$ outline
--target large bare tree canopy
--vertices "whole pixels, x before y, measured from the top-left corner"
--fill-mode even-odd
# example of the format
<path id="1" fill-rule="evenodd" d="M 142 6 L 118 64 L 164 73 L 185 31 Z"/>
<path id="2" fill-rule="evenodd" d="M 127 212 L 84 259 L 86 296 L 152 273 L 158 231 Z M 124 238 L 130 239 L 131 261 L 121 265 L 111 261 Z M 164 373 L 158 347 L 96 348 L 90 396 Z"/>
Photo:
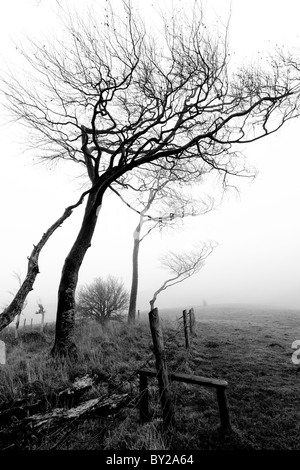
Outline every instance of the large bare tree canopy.
<path id="1" fill-rule="evenodd" d="M 250 142 L 274 131 L 298 112 L 294 95 L 299 93 L 299 74 L 293 74 L 292 66 L 279 55 L 261 68 L 252 66 L 231 70 L 226 35 L 223 42 L 211 35 L 203 24 L 201 11 L 190 24 L 180 18 L 167 21 L 158 39 L 151 36 L 139 19 L 132 16 L 131 7 L 125 3 L 123 15 L 118 18 L 112 10 L 105 26 L 99 22 L 99 14 L 89 15 L 87 22 L 75 15 L 65 24 L 64 45 L 59 41 L 46 44 L 33 41 L 20 50 L 32 69 L 32 75 L 22 82 L 19 76 L 8 78 L 5 90 L 11 112 L 37 132 L 30 134 L 32 146 L 38 145 L 40 158 L 50 159 L 70 159 L 85 165 L 92 183 L 106 171 L 123 173 L 128 169 L 150 162 L 163 165 L 175 159 L 192 161 L 197 169 L 206 165 L 234 174 L 241 170 L 233 144 Z"/>
<path id="2" fill-rule="evenodd" d="M 134 12 L 129 2 L 123 2 L 123 12 L 117 14 L 111 9 L 80 16 L 71 11 L 65 16 L 63 38 L 40 42 L 32 40 L 19 51 L 30 66 L 24 80 L 19 74 L 2 80 L 2 89 L 7 97 L 9 109 L 16 118 L 30 127 L 30 144 L 41 159 L 51 160 L 64 159 L 71 160 L 83 167 L 90 180 L 90 189 L 82 225 L 64 264 L 59 290 L 54 354 L 75 354 L 75 347 L 72 337 L 74 325 L 75 294 L 79 269 L 92 239 L 104 193 L 112 185 L 125 185 L 128 173 L 138 167 L 157 166 L 169 170 L 178 165 L 182 171 L 201 174 L 213 171 L 221 174 L 225 185 L 229 176 L 246 174 L 245 162 L 236 145 L 252 142 L 276 131 L 288 120 L 298 115 L 299 101 L 299 73 L 292 60 L 279 54 L 263 65 L 238 67 L 231 65 L 226 32 L 223 37 L 211 34 L 203 22 L 203 16 L 200 8 L 188 17 L 175 15 L 166 19 L 157 33 L 147 28 Z"/>

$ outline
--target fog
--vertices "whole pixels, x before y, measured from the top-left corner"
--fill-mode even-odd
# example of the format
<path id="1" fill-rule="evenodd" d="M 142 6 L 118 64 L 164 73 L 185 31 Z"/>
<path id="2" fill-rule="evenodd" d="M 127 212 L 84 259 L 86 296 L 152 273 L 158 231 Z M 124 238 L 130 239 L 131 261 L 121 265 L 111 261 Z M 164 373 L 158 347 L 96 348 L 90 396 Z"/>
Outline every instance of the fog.
<path id="1" fill-rule="evenodd" d="M 152 294 L 170 274 L 160 268 L 159 258 L 165 250 L 188 250 L 198 241 L 214 240 L 219 244 L 200 272 L 193 277 L 161 293 L 157 301 L 157 307 L 196 307 L 206 301 L 207 305 L 229 303 L 263 304 L 278 308 L 300 308 L 299 270 L 300 262 L 300 228 L 299 213 L 300 187 L 299 183 L 300 165 L 298 137 L 300 120 L 290 122 L 276 134 L 241 149 L 250 163 L 260 171 L 254 181 L 236 178 L 235 183 L 239 190 L 226 193 L 222 202 L 213 212 L 200 217 L 187 217 L 181 220 L 175 228 L 153 232 L 141 243 L 138 309 L 147 311 Z M 11 299 L 18 286 L 14 271 L 25 276 L 28 255 L 43 233 L 62 213 L 64 208 L 78 200 L 82 187 L 82 181 L 71 164 L 62 163 L 53 169 L 35 165 L 31 155 L 24 152 L 24 143 L 28 136 L 17 123 L 6 124 L 7 116 L 5 109 L 1 108 L 1 140 L 2 144 L 0 182 L 1 217 L 0 244 L 0 307 L 4 307 Z M 138 222 L 138 215 L 125 206 L 114 194 L 105 196 L 92 245 L 87 254 L 80 272 L 79 285 L 90 282 L 96 277 L 111 274 L 123 279 L 126 289 L 130 288 L 133 232 Z M 270 41 L 284 41 L 285 35 L 299 47 L 298 23 L 300 8 L 295 1 L 286 1 L 284 11 L 273 9 L 274 2 L 264 1 L 264 10 L 258 1 L 249 3 L 233 0 L 230 27 L 231 48 L 235 48 L 241 57 L 243 50 L 255 54 L 259 43 L 260 50 L 267 48 Z M 63 262 L 77 234 L 85 207 L 79 207 L 74 213 L 50 239 L 40 256 L 40 271 L 33 290 L 30 294 L 23 318 L 40 322 L 40 317 L 34 315 L 39 300 L 46 308 L 46 321 L 54 321 L 58 285 Z M 32 17 L 45 19 L 46 10 L 42 2 L 15 0 L 3 7 L 1 21 L 1 44 L 7 44 L 8 35 L 17 35 L 24 31 L 36 31 Z M 16 60 L 11 46 L 2 47 L 2 61 Z M 222 15 L 228 2 L 214 1 L 215 10 L 222 7 Z M 285 19 L 282 15 L 289 10 L 294 12 Z M 250 33 L 255 26 L 255 39 Z M 15 19 L 16 7 L 21 7 Z M 268 20 L 272 7 L 272 21 Z M 257 25 L 248 26 L 255 19 Z"/>

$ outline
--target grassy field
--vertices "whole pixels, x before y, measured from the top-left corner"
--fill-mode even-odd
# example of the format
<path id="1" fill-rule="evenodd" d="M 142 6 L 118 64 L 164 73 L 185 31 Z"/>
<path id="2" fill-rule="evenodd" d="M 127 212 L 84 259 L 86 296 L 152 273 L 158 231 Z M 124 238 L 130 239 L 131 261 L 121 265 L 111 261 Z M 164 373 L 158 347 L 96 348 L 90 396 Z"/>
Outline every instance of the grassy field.
<path id="1" fill-rule="evenodd" d="M 84 398 L 104 397 L 116 393 L 128 393 L 128 404 L 117 413 L 107 417 L 96 416 L 75 420 L 61 428 L 33 435 L 14 437 L 13 444 L 8 444 L 5 435 L 12 423 L 0 427 L 0 447 L 13 449 L 140 450 L 249 450 L 254 449 L 275 450 L 300 450 L 300 416 L 299 405 L 300 383 L 299 367 L 292 363 L 292 342 L 300 338 L 300 312 L 291 310 L 285 311 L 241 306 L 237 307 L 204 307 L 195 309 L 197 325 L 190 352 L 185 351 L 183 333 L 179 310 L 160 310 L 169 371 L 199 375 L 227 380 L 229 384 L 227 394 L 233 431 L 225 434 L 219 432 L 219 415 L 215 391 L 200 386 L 173 383 L 172 390 L 176 411 L 176 425 L 167 435 L 162 431 L 158 392 L 155 379 L 151 379 L 149 387 L 153 417 L 151 423 L 141 424 L 139 420 L 138 401 L 139 387 L 137 371 L 140 367 L 155 367 L 149 328 L 146 315 L 137 326 L 129 327 L 125 324 L 115 324 L 105 329 L 94 323 L 78 324 L 76 332 L 80 355 L 76 364 L 69 363 L 59 364 L 48 357 L 54 336 L 54 326 L 48 324 L 43 334 L 29 328 L 21 329 L 19 339 L 15 341 L 13 329 L 0 332 L 0 339 L 7 343 L 7 364 L 0 367 L 0 412 L 15 406 L 19 399 L 26 397 L 34 404 L 40 397 L 50 397 L 69 386 L 76 378 L 88 374 L 94 378 L 94 384 Z M 48 400 L 47 412 L 54 405 Z"/>

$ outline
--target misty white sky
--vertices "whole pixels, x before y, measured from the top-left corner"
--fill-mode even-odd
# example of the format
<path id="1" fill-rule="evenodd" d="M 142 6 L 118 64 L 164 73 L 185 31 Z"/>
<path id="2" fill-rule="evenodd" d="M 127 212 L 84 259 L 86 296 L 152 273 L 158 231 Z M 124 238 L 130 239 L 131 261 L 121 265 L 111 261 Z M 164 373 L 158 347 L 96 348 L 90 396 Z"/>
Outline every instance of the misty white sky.
<path id="1" fill-rule="evenodd" d="M 159 257 L 165 248 L 188 249 L 195 241 L 216 240 L 219 244 L 201 272 L 183 283 L 166 291 L 159 296 L 157 306 L 162 308 L 201 305 L 204 298 L 209 303 L 261 303 L 288 308 L 300 308 L 299 268 L 300 264 L 300 224 L 299 213 L 300 187 L 299 183 L 300 165 L 299 134 L 300 120 L 289 122 L 279 133 L 243 148 L 243 152 L 260 173 L 254 182 L 236 181 L 241 196 L 228 195 L 218 210 L 202 217 L 185 219 L 178 229 L 153 233 L 142 243 L 140 253 L 140 290 L 137 308 L 147 309 L 153 293 L 166 278 L 167 273 L 159 268 Z M 62 213 L 65 207 L 75 202 L 80 195 L 81 183 L 76 177 L 78 173 L 72 164 L 63 163 L 52 169 L 34 165 L 32 155 L 24 151 L 28 135 L 15 123 L 7 124 L 7 115 L 1 96 L 0 121 L 1 152 L 0 157 L 0 307 L 4 307 L 12 298 L 10 291 L 16 291 L 18 285 L 13 272 L 26 275 L 27 257 L 44 232 Z M 229 30 L 230 47 L 239 61 L 262 57 L 277 44 L 300 50 L 299 24 L 300 4 L 295 0 L 278 1 L 270 0 L 207 0 L 205 3 L 209 22 L 217 26 L 227 21 L 231 4 L 231 18 Z M 132 235 L 138 218 L 113 195 L 106 195 L 92 245 L 87 254 L 80 272 L 79 285 L 91 281 L 97 276 L 112 274 L 123 279 L 126 287 L 130 289 L 131 269 Z M 23 35 L 38 36 L 48 31 L 49 37 L 58 27 L 53 10 L 56 2 L 47 0 L 11 0 L 3 4 L 0 18 L 1 68 L 18 66 L 19 62 L 12 40 L 22 40 Z M 26 318 L 41 321 L 34 315 L 39 300 L 47 310 L 46 321 L 54 321 L 58 285 L 63 262 L 77 234 L 83 213 L 83 207 L 77 209 L 49 241 L 40 256 L 40 271 L 25 311 Z M 141 4 L 144 12 L 150 19 L 157 1 L 136 0 L 134 4 Z M 95 2 L 78 0 L 67 4 L 87 5 Z M 165 0 L 161 4 L 172 5 L 171 1 Z M 182 0 L 181 4 L 185 8 L 188 2 Z M 112 0 L 113 5 L 119 2 Z"/>

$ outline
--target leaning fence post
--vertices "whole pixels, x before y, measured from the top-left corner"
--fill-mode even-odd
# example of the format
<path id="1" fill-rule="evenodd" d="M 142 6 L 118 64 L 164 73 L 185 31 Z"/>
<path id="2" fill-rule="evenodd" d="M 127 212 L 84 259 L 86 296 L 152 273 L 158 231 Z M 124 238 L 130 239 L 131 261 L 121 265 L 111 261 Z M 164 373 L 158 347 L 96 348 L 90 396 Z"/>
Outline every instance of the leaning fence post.
<path id="1" fill-rule="evenodd" d="M 164 347 L 162 331 L 161 326 L 159 320 L 158 309 L 154 307 L 149 313 L 149 319 L 151 332 L 153 341 L 154 351 L 156 362 L 156 367 L 158 379 L 160 394 L 160 398 L 162 409 L 164 426 L 168 427 L 169 425 L 174 423 L 174 412 L 170 392 L 168 373 L 166 364 Z"/>
<path id="2" fill-rule="evenodd" d="M 221 429 L 225 430 L 231 428 L 229 414 L 226 395 L 226 392 L 224 387 L 217 387 L 217 397 L 219 408 L 220 417 L 221 423 Z"/>
<path id="3" fill-rule="evenodd" d="M 140 377 L 140 418 L 142 422 L 146 422 L 150 420 L 149 405 L 149 395 L 148 388 L 147 375 L 139 371 Z"/>
<path id="4" fill-rule="evenodd" d="M 193 336 L 195 333 L 195 317 L 194 310 L 192 307 L 189 311 L 190 328 L 190 332 Z"/>
<path id="5" fill-rule="evenodd" d="M 189 340 L 189 336 L 187 322 L 187 310 L 183 310 L 183 321 L 184 325 L 185 343 L 185 348 L 188 349 L 189 349 L 190 345 Z"/>

